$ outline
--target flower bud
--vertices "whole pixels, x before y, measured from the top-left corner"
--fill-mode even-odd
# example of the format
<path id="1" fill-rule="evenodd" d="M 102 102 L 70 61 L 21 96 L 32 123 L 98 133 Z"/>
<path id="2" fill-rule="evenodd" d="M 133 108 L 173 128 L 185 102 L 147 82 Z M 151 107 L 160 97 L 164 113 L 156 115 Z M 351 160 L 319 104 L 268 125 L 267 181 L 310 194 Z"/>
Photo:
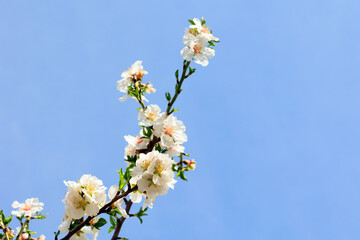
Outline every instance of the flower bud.
<path id="1" fill-rule="evenodd" d="M 45 240 L 45 236 L 43 235 L 42 235 L 36 240 Z"/>
<path id="2" fill-rule="evenodd" d="M 196 162 L 192 159 L 193 160 L 184 160 L 185 163 L 189 169 L 190 170 L 195 170 L 196 166 Z"/>
<path id="3" fill-rule="evenodd" d="M 6 233 L 7 237 L 12 238 L 14 238 L 14 230 L 6 229 Z"/>

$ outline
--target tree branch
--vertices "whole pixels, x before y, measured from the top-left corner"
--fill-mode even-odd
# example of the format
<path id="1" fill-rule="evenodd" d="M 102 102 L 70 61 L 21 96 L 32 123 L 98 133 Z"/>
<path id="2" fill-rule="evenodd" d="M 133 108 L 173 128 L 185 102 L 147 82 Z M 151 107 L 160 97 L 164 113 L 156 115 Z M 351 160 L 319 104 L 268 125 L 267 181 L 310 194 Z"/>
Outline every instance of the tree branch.
<path id="1" fill-rule="evenodd" d="M 110 211 L 111 207 L 111 205 L 121 198 L 125 197 L 132 192 L 137 190 L 139 188 L 136 186 L 132 188 L 128 188 L 128 190 L 121 194 L 115 196 L 110 202 L 106 204 L 99 210 L 98 214 L 94 216 L 90 216 L 86 218 L 86 220 L 82 222 L 73 229 L 63 238 L 60 240 L 67 240 L 69 239 L 75 234 L 82 229 L 82 227 L 89 225 L 90 221 L 97 216 L 103 213 Z"/>
<path id="2" fill-rule="evenodd" d="M 123 224 L 126 219 L 127 218 L 122 217 L 119 219 L 117 219 L 117 225 L 112 238 L 111 239 L 111 240 L 115 240 L 120 238 L 118 237 Z M 129 215 L 130 210 L 133 203 L 130 199 L 129 201 L 126 202 L 126 209 L 125 209 L 127 214 Z"/>
<path id="3" fill-rule="evenodd" d="M 189 68 L 191 61 L 185 61 L 183 65 L 183 69 L 182 74 L 180 81 L 177 81 L 175 94 L 172 99 L 171 102 L 168 103 L 168 106 L 166 110 L 166 114 L 169 115 L 172 113 L 171 108 L 175 102 L 178 96 L 182 90 L 181 87 L 184 81 L 188 76 L 187 74 L 186 76 L 187 69 Z"/>

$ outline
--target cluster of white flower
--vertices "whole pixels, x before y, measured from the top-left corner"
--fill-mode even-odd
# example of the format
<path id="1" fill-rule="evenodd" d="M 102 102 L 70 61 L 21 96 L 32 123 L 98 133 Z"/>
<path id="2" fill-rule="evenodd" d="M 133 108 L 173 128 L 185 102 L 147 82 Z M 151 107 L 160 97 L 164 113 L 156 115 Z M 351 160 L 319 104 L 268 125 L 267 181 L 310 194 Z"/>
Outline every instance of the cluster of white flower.
<path id="1" fill-rule="evenodd" d="M 3 211 L 0 211 L 0 229 L 4 229 L 4 234 L 1 239 L 14 239 L 14 238 L 22 240 L 45 240 L 44 234 L 37 238 L 32 237 L 32 234 L 37 234 L 29 229 L 29 224 L 30 220 L 37 219 L 41 219 L 45 218 L 45 215 L 41 215 L 40 211 L 42 211 L 44 204 L 37 199 L 39 198 L 29 198 L 31 199 L 26 199 L 24 203 L 20 203 L 16 201 L 13 202 L 12 207 L 16 209 L 11 212 L 11 214 L 17 217 L 20 221 L 21 227 L 16 227 L 16 232 L 10 228 L 8 226 L 13 217 L 5 218 Z M 23 222 L 22 220 L 23 218 L 27 219 Z"/>
<path id="2" fill-rule="evenodd" d="M 87 174 L 82 176 L 78 182 L 70 181 L 64 182 L 68 189 L 66 196 L 64 200 L 66 213 L 62 223 L 58 228 L 61 234 L 68 233 L 71 229 L 72 223 L 75 223 L 85 215 L 93 217 L 88 226 L 83 227 L 75 234 L 69 240 L 88 240 L 86 234 L 91 234 L 93 239 L 96 240 L 99 233 L 99 228 L 96 226 L 100 218 L 97 216 L 101 207 L 107 203 L 105 190 L 107 189 L 103 185 L 102 181 L 96 177 Z M 108 194 L 110 200 L 113 199 L 120 190 L 118 185 L 114 185 L 109 189 Z M 126 219 L 128 215 L 122 207 L 123 201 L 120 199 L 113 204 Z"/>
<path id="3" fill-rule="evenodd" d="M 172 115 L 166 116 L 155 123 L 153 127 L 155 136 L 160 138 L 161 147 L 166 149 L 166 153 L 171 157 L 178 156 L 183 153 L 185 149 L 182 144 L 187 141 L 187 136 L 185 133 L 185 127 L 182 121 L 178 119 Z"/>
<path id="4" fill-rule="evenodd" d="M 23 216 L 27 217 L 31 217 L 35 216 L 36 213 L 42 211 L 44 204 L 41 202 L 39 202 L 38 198 L 30 198 L 25 201 L 25 203 L 19 203 L 18 201 L 14 201 L 12 205 L 13 208 L 17 208 L 17 210 L 12 211 L 12 214 L 17 217 L 21 217 Z"/>
<path id="5" fill-rule="evenodd" d="M 208 59 L 209 59 L 215 56 L 215 51 L 212 47 L 215 42 L 219 42 L 219 39 L 213 36 L 211 30 L 204 24 L 206 23 L 204 19 L 199 20 L 198 18 L 194 18 L 193 20 L 189 20 L 191 24 L 185 34 L 183 38 L 183 41 L 186 46 L 181 50 L 181 55 L 185 60 L 190 61 L 194 58 L 195 62 L 203 66 L 208 66 Z"/>
<path id="6" fill-rule="evenodd" d="M 70 181 L 63 181 L 68 188 L 67 194 L 62 202 L 66 204 L 65 207 L 66 215 L 73 219 L 81 219 L 84 215 L 91 216 L 95 216 L 98 212 L 100 208 L 106 201 L 106 195 L 105 191 L 107 188 L 103 186 L 103 182 L 94 176 L 88 175 L 83 175 L 78 182 Z"/>
<path id="7" fill-rule="evenodd" d="M 147 205 L 152 208 L 152 203 L 158 195 L 165 195 L 170 187 L 173 189 L 176 182 L 174 178 L 174 172 L 172 171 L 172 167 L 175 162 L 166 154 L 159 153 L 158 151 L 153 151 L 146 154 L 140 154 L 139 158 L 136 162 L 136 166 L 132 169 L 130 183 L 133 185 L 138 185 L 139 192 L 133 194 L 137 194 L 135 202 L 141 202 L 141 195 L 138 195 L 142 192 L 146 196 L 146 200 L 144 203 L 144 209 Z"/>
<path id="8" fill-rule="evenodd" d="M 142 65 L 142 61 L 136 61 L 128 70 L 124 71 L 121 75 L 122 79 L 117 81 L 117 89 L 121 92 L 125 93 L 126 95 L 118 99 L 121 101 L 125 101 L 125 100 L 130 97 L 136 100 L 139 95 L 140 95 L 139 90 L 149 93 L 154 92 L 157 90 L 153 88 L 153 85 L 149 83 L 145 84 L 141 83 L 143 76 L 143 75 L 148 74 L 148 72 L 144 70 Z M 143 96 L 142 98 L 146 101 L 148 100 Z M 135 89 L 138 88 L 140 89 Z"/>
<path id="9" fill-rule="evenodd" d="M 105 192 L 107 188 L 103 186 L 103 182 L 96 177 L 88 174 L 82 176 L 78 182 L 70 181 L 64 181 L 65 185 L 69 188 L 64 199 L 63 198 L 63 203 L 65 203 L 65 217 L 62 224 L 58 228 L 61 233 L 65 233 L 69 232 L 72 223 L 77 220 L 83 218 L 85 215 L 88 216 L 94 217 L 89 224 L 89 226 L 84 226 L 75 234 L 69 239 L 73 240 L 78 239 L 84 240 L 88 239 L 85 234 L 91 234 L 94 240 L 98 237 L 99 229 L 94 226 L 100 218 L 96 217 L 100 209 L 106 202 L 106 192 Z"/>

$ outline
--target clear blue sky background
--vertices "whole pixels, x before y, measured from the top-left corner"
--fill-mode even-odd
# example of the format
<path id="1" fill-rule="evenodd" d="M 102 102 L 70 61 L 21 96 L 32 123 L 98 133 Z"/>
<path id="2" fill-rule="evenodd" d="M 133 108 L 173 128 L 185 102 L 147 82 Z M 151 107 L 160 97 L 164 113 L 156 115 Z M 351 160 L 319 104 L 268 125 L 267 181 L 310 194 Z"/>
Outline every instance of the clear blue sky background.
<path id="1" fill-rule="evenodd" d="M 173 91 L 175 69 L 180 67 L 182 60 L 179 53 L 183 46 L 181 39 L 189 18 L 204 16 L 217 37 L 222 41 L 216 49 L 216 56 L 205 69 L 197 64 L 197 71 L 193 78 L 186 81 L 177 105 L 180 109 L 176 116 L 185 122 L 189 139 L 186 148 L 198 162 L 198 169 L 188 175 L 189 183 L 180 182 L 165 196 L 159 198 L 141 226 L 136 218 L 126 221 L 122 236 L 137 239 L 270 239 L 277 240 L 360 239 L 360 149 L 359 144 L 360 124 L 360 2 L 353 0 L 262 1 L 258 0 L 184 1 L 69 1 L 4 1 L 0 3 L 0 139 L 1 185 L 0 208 L 9 214 L 13 200 L 23 201 L 27 198 L 37 197 L 45 203 L 44 213 L 49 213 L 47 220 L 33 224 L 33 229 L 45 234 L 50 240 L 62 220 L 64 207 L 61 201 L 67 191 L 62 180 L 76 180 L 87 173 L 97 176 L 109 187 L 118 180 L 115 170 L 123 167 L 124 135 L 138 133 L 136 103 L 131 101 L 119 103 L 115 84 L 122 72 L 137 60 L 141 60 L 149 74 L 145 79 L 152 82 L 158 92 L 148 98 L 165 109 L 164 91 Z M 105 233 L 99 239 L 108 239 Z"/>

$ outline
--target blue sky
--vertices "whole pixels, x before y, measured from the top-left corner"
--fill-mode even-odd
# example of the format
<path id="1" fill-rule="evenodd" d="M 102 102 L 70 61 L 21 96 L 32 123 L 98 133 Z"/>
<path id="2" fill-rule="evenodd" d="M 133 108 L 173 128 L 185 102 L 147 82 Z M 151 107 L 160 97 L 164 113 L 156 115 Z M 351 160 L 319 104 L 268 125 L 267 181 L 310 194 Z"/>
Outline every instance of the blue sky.
<path id="1" fill-rule="evenodd" d="M 121 96 L 115 85 L 122 72 L 137 60 L 141 60 L 149 74 L 145 79 L 154 83 L 157 93 L 150 96 L 149 100 L 165 109 L 164 92 L 173 90 L 175 70 L 181 66 L 182 60 L 179 53 L 183 46 L 181 39 L 189 18 L 204 16 L 214 34 L 222 40 L 216 49 L 216 54 L 206 69 L 196 64 L 197 72 L 184 83 L 184 90 L 176 104 L 181 110 L 175 115 L 186 123 L 189 142 L 184 146 L 198 162 L 196 171 L 188 174 L 189 182 L 177 182 L 174 190 L 156 200 L 155 205 L 141 226 L 137 219 L 126 220 L 122 236 L 132 239 L 244 239 L 249 240 L 360 239 L 360 211 L 360 149 L 359 145 L 360 129 L 360 66 L 360 3 L 354 0 L 300 1 L 246 1 L 242 0 L 204 1 L 105 1 L 14 1 L 0 1 L 0 156 L 2 177 L 0 207 L 9 215 L 13 200 L 23 201 L 27 198 L 38 197 L 45 205 L 44 212 L 49 214 L 47 220 L 33 224 L 33 228 L 53 240 L 53 233 L 61 222 L 64 211 L 62 200 L 66 191 L 63 180 L 76 180 L 87 173 L 100 177 L 108 187 L 117 182 L 116 170 L 125 165 L 122 159 L 125 143 L 123 136 L 138 133 L 136 103 L 129 101 L 122 103 L 116 99 Z M 109 239 L 104 233 L 99 239 Z"/>

